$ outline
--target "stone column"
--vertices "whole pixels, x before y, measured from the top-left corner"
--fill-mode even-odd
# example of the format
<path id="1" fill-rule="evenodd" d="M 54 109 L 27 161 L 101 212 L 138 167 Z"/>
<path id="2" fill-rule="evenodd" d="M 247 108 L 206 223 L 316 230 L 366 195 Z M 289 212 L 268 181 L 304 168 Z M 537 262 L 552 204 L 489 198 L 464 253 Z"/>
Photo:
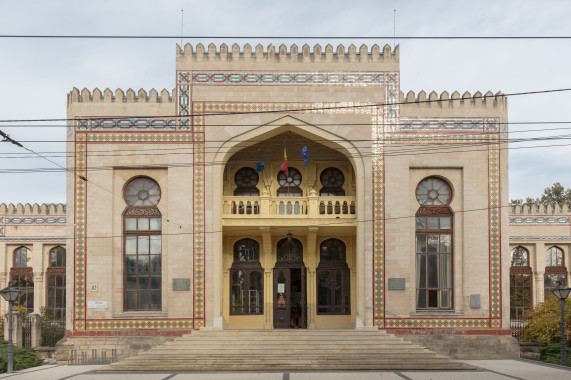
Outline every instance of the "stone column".
<path id="1" fill-rule="evenodd" d="M 261 262 L 263 266 L 264 270 L 264 329 L 272 329 L 272 319 L 271 317 L 273 309 L 273 295 L 272 272 L 274 259 L 272 253 L 272 237 L 270 227 L 262 227 L 260 228 L 262 235 L 262 245 L 261 249 L 263 254 L 263 259 Z"/>
<path id="2" fill-rule="evenodd" d="M 30 313 L 29 316 L 31 324 L 31 348 L 33 349 L 39 347 L 40 347 L 41 341 L 41 318 L 39 314 L 35 313 Z"/>
<path id="3" fill-rule="evenodd" d="M 308 228 L 307 246 L 305 250 L 306 254 L 305 259 L 305 263 L 308 271 L 306 287 L 306 298 L 307 296 L 306 306 L 308 329 L 316 328 L 315 320 L 316 316 L 317 297 L 316 290 L 316 269 L 319 258 L 319 252 L 317 248 L 317 238 L 318 226 L 312 226 Z"/>
<path id="4" fill-rule="evenodd" d="M 18 312 L 13 312 L 12 316 L 13 328 L 12 335 L 13 345 L 22 347 L 23 343 L 22 334 L 22 317 Z M 8 341 L 9 331 L 8 333 L 9 325 L 9 318 L 8 313 L 4 317 L 4 339 Z"/>

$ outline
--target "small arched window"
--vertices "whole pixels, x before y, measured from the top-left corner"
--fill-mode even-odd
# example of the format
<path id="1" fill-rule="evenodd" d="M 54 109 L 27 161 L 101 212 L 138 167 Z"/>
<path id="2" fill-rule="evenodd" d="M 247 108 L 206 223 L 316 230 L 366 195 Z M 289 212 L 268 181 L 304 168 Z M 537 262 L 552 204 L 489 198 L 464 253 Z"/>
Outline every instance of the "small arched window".
<path id="1" fill-rule="evenodd" d="M 288 175 L 283 171 L 279 171 L 277 179 L 280 186 L 276 194 L 283 197 L 292 196 L 302 196 L 302 191 L 300 187 L 302 179 L 301 173 L 295 168 L 291 167 L 292 168 L 288 168 Z"/>
<path id="2" fill-rule="evenodd" d="M 281 239 L 277 245 L 277 262 L 303 262 L 303 245 L 298 239 L 292 238 L 290 234 L 288 234 L 288 238 Z"/>
<path id="3" fill-rule="evenodd" d="M 249 167 L 244 167 L 237 171 L 234 178 L 235 183 L 237 187 L 234 191 L 234 196 L 259 196 L 259 190 L 257 187 L 259 180 L 259 176 L 257 172 L 253 169 Z"/>
<path id="4" fill-rule="evenodd" d="M 230 315 L 256 315 L 263 314 L 263 271 L 259 259 L 259 242 L 249 238 L 245 238 L 235 242 L 233 250 L 233 263 L 230 270 Z"/>
<path id="5" fill-rule="evenodd" d="M 29 256 L 29 250 L 25 247 L 18 247 L 14 252 L 14 257 L 13 266 L 17 268 L 22 268 L 27 267 L 27 264 L 29 259 L 28 254 Z"/>
<path id="6" fill-rule="evenodd" d="M 529 251 L 523 247 L 519 246 L 512 250 L 511 255 L 510 280 L 510 318 L 513 320 L 521 320 L 524 315 L 532 308 L 532 271 L 529 265 Z"/>
<path id="7" fill-rule="evenodd" d="M 346 262 L 346 247 L 342 240 L 332 238 L 324 241 L 320 244 L 320 261 L 316 270 L 317 286 L 317 314 L 350 314 L 350 273 L 349 268 Z"/>
<path id="8" fill-rule="evenodd" d="M 420 205 L 415 217 L 416 233 L 416 275 L 417 309 L 452 309 L 453 291 L 452 266 L 453 250 L 453 213 L 449 206 L 452 198 L 452 191 L 450 185 L 442 179 L 435 177 L 429 177 L 422 180 L 416 188 L 416 198 Z"/>
<path id="9" fill-rule="evenodd" d="M 551 290 L 555 288 L 560 284 L 565 285 L 567 284 L 567 271 L 565 266 L 563 250 L 559 247 L 553 246 L 548 249 L 546 253 L 546 264 L 544 276 L 544 297 L 546 298 L 553 295 Z"/>
<path id="10" fill-rule="evenodd" d="M 29 249 L 25 247 L 19 247 L 13 251 L 13 265 L 10 271 L 10 285 L 19 289 L 20 291 L 16 304 L 22 306 L 26 307 L 27 311 L 30 313 L 34 311 L 34 281 L 33 268 L 28 266 L 28 262 L 31 258 Z"/>
<path id="11" fill-rule="evenodd" d="M 322 171 L 320 177 L 320 181 L 323 187 L 320 191 L 320 196 L 344 196 L 345 194 L 343 187 L 345 180 L 342 171 L 334 167 L 330 167 Z"/>

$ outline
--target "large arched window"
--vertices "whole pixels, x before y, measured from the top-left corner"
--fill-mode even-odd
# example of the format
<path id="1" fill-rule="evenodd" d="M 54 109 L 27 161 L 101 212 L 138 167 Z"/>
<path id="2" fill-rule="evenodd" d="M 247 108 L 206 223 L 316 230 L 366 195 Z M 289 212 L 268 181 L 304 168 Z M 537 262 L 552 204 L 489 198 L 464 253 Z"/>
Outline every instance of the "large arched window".
<path id="1" fill-rule="evenodd" d="M 237 187 L 234 191 L 234 196 L 259 196 L 259 190 L 257 187 L 259 180 L 259 176 L 257 172 L 253 169 L 249 167 L 244 167 L 237 171 L 234 178 L 235 183 Z"/>
<path id="2" fill-rule="evenodd" d="M 29 249 L 25 247 L 19 247 L 13 251 L 13 265 L 10 271 L 10 276 L 11 286 L 18 288 L 20 291 L 16 304 L 26 307 L 29 313 L 34 312 L 34 283 L 33 268 L 28 266 L 28 262 L 31 258 Z"/>
<path id="3" fill-rule="evenodd" d="M 321 188 L 320 193 L 321 196 L 344 196 L 345 194 L 343 187 L 345 180 L 342 171 L 334 167 L 330 167 L 322 171 L 320 177 L 320 181 L 323 187 Z"/>
<path id="4" fill-rule="evenodd" d="M 546 298 L 552 295 L 551 290 L 558 286 L 559 283 L 566 286 L 567 278 L 563 251 L 560 247 L 553 246 L 548 249 L 546 255 L 546 264 L 544 276 L 544 297 Z"/>
<path id="5" fill-rule="evenodd" d="M 157 182 L 148 177 L 138 177 L 133 179 L 125 186 L 124 195 L 127 206 L 123 214 L 124 260 L 124 310 L 128 311 L 135 310 L 162 310 L 162 221 L 161 214 L 157 206 L 161 197 L 161 191 Z"/>
<path id="6" fill-rule="evenodd" d="M 510 319 L 521 319 L 532 307 L 532 271 L 529 265 L 529 251 L 523 247 L 519 246 L 512 250 L 511 255 L 510 280 Z"/>
<path id="7" fill-rule="evenodd" d="M 329 239 L 322 242 L 320 246 L 320 261 L 316 271 L 317 283 L 317 314 L 350 314 L 350 273 L 349 268 L 346 262 L 346 246 L 340 239 Z"/>
<path id="8" fill-rule="evenodd" d="M 449 206 L 452 198 L 452 191 L 450 186 L 442 179 L 435 177 L 429 177 L 422 180 L 416 188 L 416 197 L 420 207 L 416 213 L 415 223 L 416 227 L 416 273 L 417 309 L 453 309 L 453 301 L 452 260 L 453 254 L 453 213 Z"/>
<path id="9" fill-rule="evenodd" d="M 277 179 L 280 186 L 276 194 L 283 197 L 292 196 L 302 196 L 302 191 L 300 187 L 302 179 L 301 173 L 296 169 L 291 166 L 288 170 L 288 175 L 283 171 L 279 171 Z"/>
<path id="10" fill-rule="evenodd" d="M 49 251 L 49 266 L 47 270 L 47 299 L 46 306 L 50 311 L 54 319 L 65 320 L 66 292 L 66 250 L 62 247 L 56 247 Z"/>
<path id="11" fill-rule="evenodd" d="M 230 315 L 254 315 L 263 314 L 263 270 L 260 263 L 259 256 L 259 243 L 252 239 L 246 238 L 238 241 L 234 244 L 233 253 L 233 263 L 230 270 Z"/>

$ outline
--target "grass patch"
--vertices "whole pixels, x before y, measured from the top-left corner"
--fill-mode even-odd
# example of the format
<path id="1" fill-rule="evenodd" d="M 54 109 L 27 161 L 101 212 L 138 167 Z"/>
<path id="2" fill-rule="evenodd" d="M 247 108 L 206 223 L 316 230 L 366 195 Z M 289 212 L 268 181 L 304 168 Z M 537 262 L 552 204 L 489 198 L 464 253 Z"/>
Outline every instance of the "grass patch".
<path id="1" fill-rule="evenodd" d="M 36 354 L 27 349 L 20 347 L 14 346 L 14 371 L 20 370 L 41 365 L 43 362 L 43 360 L 36 356 Z M 5 373 L 7 370 L 7 350 L 8 342 L 1 340 L 0 343 L 0 373 Z"/>

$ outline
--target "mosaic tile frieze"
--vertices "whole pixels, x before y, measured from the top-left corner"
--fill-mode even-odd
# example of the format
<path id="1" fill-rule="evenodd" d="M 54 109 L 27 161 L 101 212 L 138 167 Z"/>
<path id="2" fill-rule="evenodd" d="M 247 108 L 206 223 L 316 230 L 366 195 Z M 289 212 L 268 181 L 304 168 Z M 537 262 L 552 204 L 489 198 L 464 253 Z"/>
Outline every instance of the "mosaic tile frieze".
<path id="1" fill-rule="evenodd" d="M 75 189 L 74 252 L 74 328 L 77 330 L 83 329 L 86 316 L 86 291 L 85 287 L 86 281 L 86 212 L 87 184 L 81 177 L 86 178 L 87 152 L 87 146 L 84 133 L 76 133 L 75 156 L 75 163 L 76 173 L 74 185 Z"/>
<path id="2" fill-rule="evenodd" d="M 87 176 L 87 145 L 102 143 L 136 143 L 140 144 L 159 143 L 185 143 L 194 144 L 194 140 L 203 140 L 203 137 L 196 138 L 191 131 L 191 118 L 185 117 L 176 119 L 178 123 L 184 122 L 188 127 L 177 130 L 155 130 L 151 128 L 144 131 L 132 131 L 126 132 L 114 130 L 91 130 L 87 129 L 83 132 L 76 132 L 75 141 L 76 150 L 75 159 L 77 174 L 75 181 L 75 250 L 74 283 L 75 287 L 74 308 L 74 330 L 114 330 L 137 329 L 190 329 L 196 326 L 204 326 L 204 320 L 183 319 L 179 320 L 161 319 L 119 320 L 87 320 L 86 315 L 86 250 L 86 196 L 87 188 L 86 184 L 81 178 Z M 203 179 L 194 182 L 196 186 L 203 186 Z M 203 279 L 203 270 L 197 277 Z M 202 155 L 201 160 L 194 163 L 204 163 Z M 199 170 L 204 171 L 203 166 L 199 165 Z M 204 225 L 197 227 L 203 231 Z M 197 229 L 195 217 L 194 229 Z M 204 192 L 201 188 L 198 192 Z M 193 278 L 197 278 L 196 272 Z M 202 299 L 205 295 L 199 295 Z M 198 220 L 203 222 L 203 218 Z"/>
<path id="3" fill-rule="evenodd" d="M 401 118 L 400 127 L 400 131 L 406 131 L 419 132 L 423 131 L 434 132 L 459 131 L 459 132 L 472 131 L 485 131 L 485 120 L 481 118 L 475 119 L 439 119 L 435 118 L 417 119 Z"/>
<path id="4" fill-rule="evenodd" d="M 134 329 L 138 330 L 159 329 L 192 329 L 194 325 L 194 321 L 191 319 L 131 319 L 123 320 L 119 319 L 107 320 L 101 320 L 87 320 L 85 323 L 85 330 L 93 331 L 116 330 L 114 329 L 127 330 Z"/>
<path id="5" fill-rule="evenodd" d="M 186 130 L 185 125 L 181 125 L 178 118 L 172 117 L 170 118 L 103 118 L 99 119 L 95 118 L 91 119 L 78 119 L 76 122 L 76 131 L 130 131 L 153 130 L 167 131 Z"/>
<path id="6" fill-rule="evenodd" d="M 58 237 L 44 237 L 16 236 L 12 236 L 8 237 L 4 236 L 0 233 L 0 241 L 10 242 L 31 241 L 35 241 L 42 242 L 40 241 L 60 242 L 64 244 L 65 244 L 66 240 L 66 236 Z"/>
<path id="7" fill-rule="evenodd" d="M 490 280 L 490 312 L 492 320 L 496 319 L 500 319 L 500 326 L 492 326 L 495 327 L 501 327 L 502 308 L 501 295 L 501 220 L 500 216 L 501 212 L 500 201 L 500 159 L 499 134 L 490 134 L 490 141 L 488 151 L 489 203 L 489 233 L 490 255 L 489 282 Z"/>
<path id="8" fill-rule="evenodd" d="M 510 236 L 509 239 L 511 241 L 571 241 L 571 237 L 569 236 Z"/>
<path id="9" fill-rule="evenodd" d="M 510 225 L 568 225 L 571 223 L 571 219 L 569 216 L 561 217 L 551 217 L 533 216 L 528 217 L 509 217 L 509 221 Z"/>
<path id="10" fill-rule="evenodd" d="M 388 75 L 393 73 L 377 72 L 268 72 L 258 71 L 260 72 L 246 71 L 237 72 L 227 71 L 196 71 L 192 72 L 178 72 L 178 83 L 190 83 L 193 85 L 230 85 L 234 86 L 239 85 L 297 85 L 310 85 L 314 86 L 319 85 L 348 86 L 379 85 L 383 85 L 389 82 Z"/>
<path id="11" fill-rule="evenodd" d="M 385 328 L 488 328 L 492 327 L 490 319 L 484 318 L 480 319 L 464 318 L 452 318 L 448 319 L 444 318 L 387 318 L 385 321 Z"/>

